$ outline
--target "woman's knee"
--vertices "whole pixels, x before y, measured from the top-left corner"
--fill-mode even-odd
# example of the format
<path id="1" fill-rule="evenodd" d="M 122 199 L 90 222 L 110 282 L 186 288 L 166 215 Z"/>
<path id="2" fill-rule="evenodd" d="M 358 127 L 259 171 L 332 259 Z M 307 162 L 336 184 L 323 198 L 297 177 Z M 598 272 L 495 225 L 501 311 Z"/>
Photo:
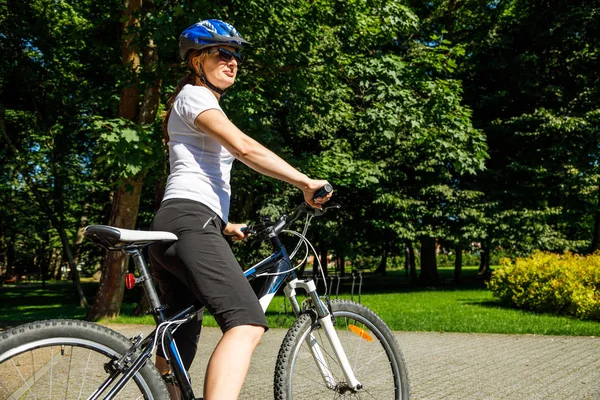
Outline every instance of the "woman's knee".
<path id="1" fill-rule="evenodd" d="M 225 333 L 242 340 L 247 341 L 251 343 L 255 346 L 258 344 L 264 333 L 266 329 L 262 326 L 256 325 L 240 325 L 230 329 Z"/>

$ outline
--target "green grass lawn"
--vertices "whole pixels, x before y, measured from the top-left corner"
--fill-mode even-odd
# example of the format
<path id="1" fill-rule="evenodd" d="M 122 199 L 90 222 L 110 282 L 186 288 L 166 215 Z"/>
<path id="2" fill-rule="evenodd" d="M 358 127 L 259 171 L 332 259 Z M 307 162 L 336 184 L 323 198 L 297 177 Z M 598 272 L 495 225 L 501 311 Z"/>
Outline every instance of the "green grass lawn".
<path id="1" fill-rule="evenodd" d="M 375 311 L 394 330 L 411 331 L 461 332 L 600 336 L 600 323 L 593 321 L 583 321 L 572 318 L 526 312 L 502 307 L 493 298 L 490 291 L 478 285 L 444 285 L 439 288 L 416 288 L 405 285 L 393 292 L 389 292 L 389 282 L 395 279 L 393 275 L 385 279 L 388 285 L 366 284 L 361 295 L 361 303 Z M 87 310 L 75 307 L 76 301 L 72 285 L 64 282 L 48 284 L 45 290 L 34 284 L 0 287 L 0 321 L 10 325 L 9 321 L 21 322 L 55 318 L 83 318 Z M 285 304 L 283 296 L 276 296 L 267 311 L 267 319 L 271 327 L 288 327 L 293 321 L 289 304 Z M 120 318 L 115 322 L 154 324 L 151 316 L 137 317 L 129 316 L 135 305 L 139 291 L 127 291 Z M 91 300 L 97 288 L 97 283 L 83 283 L 86 296 Z M 203 322 L 207 326 L 217 326 L 211 315 L 206 315 Z M 350 289 L 339 297 L 350 299 Z M 354 301 L 358 300 L 358 290 L 354 290 Z M 403 274 L 398 273 L 396 278 L 400 279 Z"/>
<path id="2" fill-rule="evenodd" d="M 432 290 L 370 295 L 364 297 L 362 303 L 376 312 L 394 330 L 415 331 L 464 332 L 526 334 L 600 336 L 600 322 L 590 321 L 582 321 L 577 319 L 504 308 L 497 303 L 489 290 L 458 290 Z"/>

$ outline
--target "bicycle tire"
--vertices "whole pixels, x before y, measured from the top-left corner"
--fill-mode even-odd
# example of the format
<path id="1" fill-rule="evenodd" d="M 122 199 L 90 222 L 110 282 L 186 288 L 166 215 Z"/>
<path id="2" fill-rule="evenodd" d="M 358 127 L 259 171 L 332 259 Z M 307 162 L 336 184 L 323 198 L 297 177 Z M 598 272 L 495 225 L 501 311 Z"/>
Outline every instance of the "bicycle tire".
<path id="1" fill-rule="evenodd" d="M 397 342 L 393 334 L 381 319 L 373 312 L 360 304 L 345 300 L 332 300 L 331 306 L 335 319 L 335 327 L 347 357 L 357 378 L 363 387 L 355 392 L 344 389 L 342 370 L 334 356 L 329 343 L 313 311 L 303 313 L 295 322 L 286 335 L 280 349 L 275 369 L 274 390 L 275 399 L 284 400 L 364 398 L 405 400 L 409 398 L 409 382 L 405 363 Z M 338 385 L 334 390 L 326 385 L 317 367 L 316 362 L 306 344 L 306 339 L 311 332 L 318 342 L 328 366 Z"/>
<path id="2" fill-rule="evenodd" d="M 46 320 L 18 326 L 0 333 L 0 399 L 35 399 L 46 398 L 59 399 L 88 398 L 107 379 L 108 375 L 103 365 L 113 357 L 119 358 L 131 347 L 132 342 L 120 334 L 105 327 L 89 322 L 74 320 Z M 151 362 L 147 362 L 132 378 L 118 395 L 117 399 L 138 399 L 165 400 L 169 399 L 168 391 L 160 374 Z"/>

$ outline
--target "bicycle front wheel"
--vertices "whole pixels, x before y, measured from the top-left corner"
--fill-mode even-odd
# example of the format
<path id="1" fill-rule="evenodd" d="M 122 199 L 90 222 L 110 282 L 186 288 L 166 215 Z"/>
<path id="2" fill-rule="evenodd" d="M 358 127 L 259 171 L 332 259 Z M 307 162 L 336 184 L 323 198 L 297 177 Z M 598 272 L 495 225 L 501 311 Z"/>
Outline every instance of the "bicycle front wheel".
<path id="1" fill-rule="evenodd" d="M 133 344 L 123 336 L 107 328 L 88 322 L 72 320 L 48 320 L 22 325 L 0 333 L 0 399 L 88 399 L 109 377 L 103 366 L 112 359 L 119 359 L 128 349 Z M 148 362 L 133 377 L 118 395 L 117 399 L 169 399 L 168 393 L 162 378 L 152 363 Z"/>
<path id="2" fill-rule="evenodd" d="M 348 398 L 393 399 L 409 399 L 409 384 L 405 364 L 399 347 L 391 331 L 377 315 L 362 305 L 344 300 L 333 300 L 331 304 L 335 322 L 335 328 L 352 369 L 362 388 L 355 391 L 350 390 L 344 380 L 344 376 L 324 331 L 312 312 L 304 313 L 294 324 L 285 337 L 278 356 L 275 373 L 275 399 L 295 400 L 338 399 Z M 323 370 L 329 371 L 335 382 L 328 381 L 323 374 Z M 318 344 L 320 356 L 315 358 L 314 343 Z"/>

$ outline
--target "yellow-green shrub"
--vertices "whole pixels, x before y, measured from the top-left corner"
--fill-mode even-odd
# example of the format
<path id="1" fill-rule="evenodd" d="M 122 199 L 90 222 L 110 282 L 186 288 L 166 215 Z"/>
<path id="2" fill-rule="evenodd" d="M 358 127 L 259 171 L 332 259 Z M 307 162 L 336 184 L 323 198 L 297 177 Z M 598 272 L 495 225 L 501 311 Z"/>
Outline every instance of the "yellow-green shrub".
<path id="1" fill-rule="evenodd" d="M 537 252 L 526 258 L 519 258 L 514 262 L 508 259 L 501 260 L 502 267 L 494 272 L 488 284 L 494 295 L 504 303 L 514 307 L 540 312 L 571 315 L 583 319 L 589 319 L 600 320 L 600 252 L 587 256 L 576 255 L 571 253 L 557 254 L 542 252 Z"/>

